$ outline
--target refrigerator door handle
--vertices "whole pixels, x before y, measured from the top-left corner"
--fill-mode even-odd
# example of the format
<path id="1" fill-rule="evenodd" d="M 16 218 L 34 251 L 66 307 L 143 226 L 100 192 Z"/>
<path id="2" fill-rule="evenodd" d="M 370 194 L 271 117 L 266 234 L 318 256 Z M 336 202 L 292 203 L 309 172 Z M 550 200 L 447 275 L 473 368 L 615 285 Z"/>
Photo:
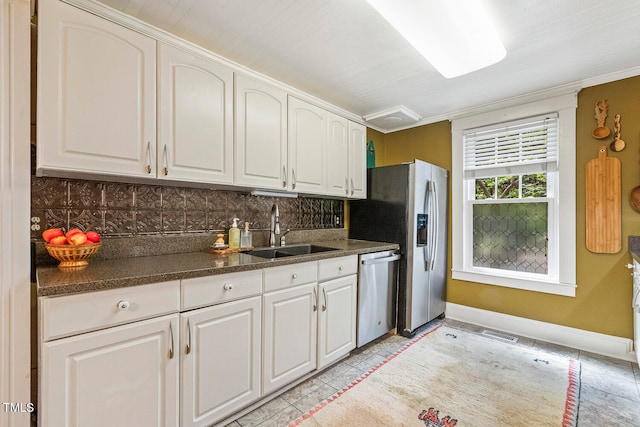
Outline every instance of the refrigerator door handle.
<path id="1" fill-rule="evenodd" d="M 430 256 L 431 248 L 430 250 L 431 234 L 429 229 L 431 226 L 431 219 L 430 215 L 431 205 L 430 201 L 431 199 L 431 181 L 426 181 L 425 196 L 425 200 L 423 212 L 427 214 L 427 232 L 428 234 L 427 239 L 423 248 L 423 254 L 425 265 L 425 270 L 428 271 L 431 269 Z"/>
<path id="2" fill-rule="evenodd" d="M 431 235 L 433 238 L 431 245 L 431 249 L 430 266 L 429 270 L 433 270 L 435 265 L 435 261 L 438 254 L 437 249 L 437 243 L 439 238 L 438 234 L 439 228 L 439 200 L 436 184 L 432 180 L 431 184 L 432 188 L 433 200 L 432 207 L 433 211 L 431 217 L 430 223 L 432 226 L 432 230 Z"/>

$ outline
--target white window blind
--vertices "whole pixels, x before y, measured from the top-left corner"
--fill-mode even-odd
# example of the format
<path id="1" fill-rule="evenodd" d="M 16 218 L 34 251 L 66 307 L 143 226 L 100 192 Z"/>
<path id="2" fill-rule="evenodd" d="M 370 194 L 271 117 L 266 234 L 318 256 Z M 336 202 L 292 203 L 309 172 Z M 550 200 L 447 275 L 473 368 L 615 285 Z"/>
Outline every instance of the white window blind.
<path id="1" fill-rule="evenodd" d="M 491 126 L 467 130 L 463 132 L 464 155 L 464 170 L 465 178 L 476 178 L 507 175 L 534 173 L 545 171 L 551 172 L 557 170 L 558 154 L 558 115 L 554 113 Z"/>

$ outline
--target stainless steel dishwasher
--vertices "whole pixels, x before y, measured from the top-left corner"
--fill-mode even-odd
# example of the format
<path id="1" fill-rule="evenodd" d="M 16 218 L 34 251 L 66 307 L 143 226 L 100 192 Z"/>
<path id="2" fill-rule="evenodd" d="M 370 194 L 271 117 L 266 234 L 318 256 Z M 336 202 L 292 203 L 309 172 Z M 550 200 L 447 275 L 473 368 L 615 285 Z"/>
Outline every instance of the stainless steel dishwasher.
<path id="1" fill-rule="evenodd" d="M 398 274 L 398 261 L 401 257 L 393 251 L 384 251 L 360 255 L 359 260 L 358 293 L 357 345 L 358 348 L 395 328 L 396 310 L 396 302 Z"/>

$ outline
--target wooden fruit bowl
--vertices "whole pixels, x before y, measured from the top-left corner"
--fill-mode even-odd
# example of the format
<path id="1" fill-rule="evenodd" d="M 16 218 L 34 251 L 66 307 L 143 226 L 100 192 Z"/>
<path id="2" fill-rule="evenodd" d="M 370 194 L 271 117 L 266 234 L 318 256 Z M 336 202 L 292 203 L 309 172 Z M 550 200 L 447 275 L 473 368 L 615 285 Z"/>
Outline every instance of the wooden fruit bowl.
<path id="1" fill-rule="evenodd" d="M 81 267 L 88 265 L 88 259 L 100 249 L 102 243 L 98 242 L 99 243 L 76 245 L 61 245 L 45 244 L 45 247 L 50 255 L 57 260 L 60 261 L 58 267 L 62 268 Z"/>

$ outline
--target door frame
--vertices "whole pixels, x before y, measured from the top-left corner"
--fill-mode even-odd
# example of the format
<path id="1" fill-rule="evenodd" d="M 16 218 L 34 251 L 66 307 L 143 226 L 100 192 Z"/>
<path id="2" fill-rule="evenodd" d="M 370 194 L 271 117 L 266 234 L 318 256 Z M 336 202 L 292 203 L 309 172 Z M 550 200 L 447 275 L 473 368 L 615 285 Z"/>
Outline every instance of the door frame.
<path id="1" fill-rule="evenodd" d="M 0 313 L 0 412 L 0 427 L 21 427 L 30 425 L 31 394 L 30 389 L 30 290 L 31 286 L 30 269 L 30 63 L 30 27 L 31 7 L 30 0 L 0 0 L 0 224 Z"/>

